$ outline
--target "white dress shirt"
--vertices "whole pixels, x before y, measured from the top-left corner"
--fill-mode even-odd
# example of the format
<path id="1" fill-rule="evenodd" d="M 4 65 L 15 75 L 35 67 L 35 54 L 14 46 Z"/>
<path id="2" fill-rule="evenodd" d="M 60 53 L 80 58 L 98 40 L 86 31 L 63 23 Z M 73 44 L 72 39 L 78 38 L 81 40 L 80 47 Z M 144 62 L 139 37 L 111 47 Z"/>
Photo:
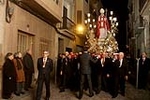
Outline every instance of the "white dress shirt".
<path id="1" fill-rule="evenodd" d="M 120 68 L 121 68 L 123 60 L 123 59 L 118 60 L 120 61 L 119 69 Z"/>

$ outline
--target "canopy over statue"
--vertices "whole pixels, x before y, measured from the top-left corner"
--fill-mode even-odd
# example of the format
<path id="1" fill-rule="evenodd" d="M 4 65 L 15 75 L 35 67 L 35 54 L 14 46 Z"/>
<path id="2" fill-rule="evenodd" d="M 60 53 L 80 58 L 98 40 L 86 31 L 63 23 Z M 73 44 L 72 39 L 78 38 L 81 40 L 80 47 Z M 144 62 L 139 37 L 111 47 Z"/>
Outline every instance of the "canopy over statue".
<path id="1" fill-rule="evenodd" d="M 98 16 L 97 25 L 96 37 L 99 39 L 105 39 L 107 35 L 107 33 L 110 29 L 110 26 L 107 18 L 104 13 L 105 13 L 104 9 L 102 7 L 100 10 L 100 15 Z"/>

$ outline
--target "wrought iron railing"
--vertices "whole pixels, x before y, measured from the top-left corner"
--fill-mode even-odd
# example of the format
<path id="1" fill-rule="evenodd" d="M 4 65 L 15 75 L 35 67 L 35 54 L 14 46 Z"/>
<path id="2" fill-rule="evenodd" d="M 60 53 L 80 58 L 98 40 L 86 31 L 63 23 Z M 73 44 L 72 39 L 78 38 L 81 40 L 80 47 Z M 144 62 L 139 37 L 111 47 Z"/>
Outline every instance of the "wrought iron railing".
<path id="1" fill-rule="evenodd" d="M 139 10 L 141 11 L 145 4 L 148 0 L 139 0 Z"/>
<path id="2" fill-rule="evenodd" d="M 66 29 L 70 31 L 75 32 L 75 24 L 72 20 L 67 17 L 64 16 L 63 18 L 62 29 Z"/>

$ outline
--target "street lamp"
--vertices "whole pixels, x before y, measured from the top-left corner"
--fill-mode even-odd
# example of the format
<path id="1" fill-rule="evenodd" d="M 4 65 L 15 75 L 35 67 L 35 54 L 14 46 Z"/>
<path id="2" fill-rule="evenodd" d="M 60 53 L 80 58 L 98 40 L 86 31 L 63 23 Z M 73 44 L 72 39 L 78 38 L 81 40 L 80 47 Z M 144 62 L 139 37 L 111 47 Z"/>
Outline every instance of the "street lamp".
<path id="1" fill-rule="evenodd" d="M 83 25 L 79 24 L 78 24 L 76 28 L 76 29 L 81 35 L 83 33 L 84 29 Z"/>

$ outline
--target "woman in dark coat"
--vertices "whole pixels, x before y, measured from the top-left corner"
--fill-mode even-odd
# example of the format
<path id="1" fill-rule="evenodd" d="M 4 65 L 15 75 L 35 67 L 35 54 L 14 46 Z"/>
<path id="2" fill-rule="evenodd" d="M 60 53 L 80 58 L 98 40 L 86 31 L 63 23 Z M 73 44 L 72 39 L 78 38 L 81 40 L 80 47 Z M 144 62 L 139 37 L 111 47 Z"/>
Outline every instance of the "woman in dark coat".
<path id="1" fill-rule="evenodd" d="M 15 90 L 16 77 L 16 73 L 14 65 L 12 59 L 13 61 L 13 57 L 14 58 L 12 53 L 7 53 L 5 57 L 5 61 L 3 65 L 3 69 L 2 74 L 3 75 L 2 78 L 3 85 L 2 90 L 2 97 L 3 99 L 7 99 L 12 98 L 12 94 Z"/>

